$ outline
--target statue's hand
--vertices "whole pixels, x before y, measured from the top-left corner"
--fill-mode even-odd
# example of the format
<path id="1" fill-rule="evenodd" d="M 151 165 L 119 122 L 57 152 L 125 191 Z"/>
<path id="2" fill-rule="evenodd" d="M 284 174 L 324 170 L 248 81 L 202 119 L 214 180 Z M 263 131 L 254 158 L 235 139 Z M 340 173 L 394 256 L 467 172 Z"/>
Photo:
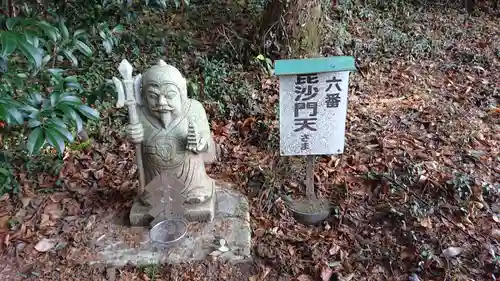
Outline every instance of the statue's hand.
<path id="1" fill-rule="evenodd" d="M 134 144 L 140 143 L 143 141 L 144 133 L 143 127 L 141 123 L 136 123 L 138 124 L 131 124 L 127 125 L 126 130 L 128 136 Z"/>
<path id="2" fill-rule="evenodd" d="M 197 153 L 204 152 L 206 151 L 207 145 L 207 141 L 202 137 L 200 137 L 197 144 L 196 151 Z"/>

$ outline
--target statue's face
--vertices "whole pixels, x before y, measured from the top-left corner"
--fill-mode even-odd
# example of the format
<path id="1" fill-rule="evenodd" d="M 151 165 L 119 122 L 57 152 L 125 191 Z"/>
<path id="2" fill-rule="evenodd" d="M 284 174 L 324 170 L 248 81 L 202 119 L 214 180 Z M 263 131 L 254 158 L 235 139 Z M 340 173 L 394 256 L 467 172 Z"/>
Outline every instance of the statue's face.
<path id="1" fill-rule="evenodd" d="M 171 121 L 172 117 L 180 115 L 182 110 L 182 101 L 179 88 L 175 84 L 171 83 L 159 83 L 151 82 L 146 85 L 144 93 L 145 97 L 151 113 L 153 116 L 159 118 L 163 123 Z"/>

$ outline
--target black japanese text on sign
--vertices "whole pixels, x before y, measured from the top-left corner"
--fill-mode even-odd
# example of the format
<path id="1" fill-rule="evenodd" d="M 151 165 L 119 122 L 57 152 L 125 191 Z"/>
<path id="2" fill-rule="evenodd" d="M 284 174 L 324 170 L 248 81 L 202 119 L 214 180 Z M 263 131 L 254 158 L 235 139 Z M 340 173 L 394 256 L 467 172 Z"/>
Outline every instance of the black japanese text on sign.
<path id="1" fill-rule="evenodd" d="M 318 96 L 319 90 L 318 86 L 319 80 L 317 72 L 312 74 L 301 74 L 296 77 L 294 94 L 296 93 L 294 107 L 294 123 L 295 127 L 294 131 L 297 132 L 305 130 L 313 131 L 317 131 L 316 125 L 318 110 L 318 104 L 315 98 Z"/>
<path id="2" fill-rule="evenodd" d="M 343 82 L 342 81 L 341 79 L 337 79 L 334 75 L 333 78 L 325 81 L 328 85 L 325 91 L 326 93 L 325 101 L 327 109 L 328 108 L 338 108 L 339 105 L 341 100 L 340 95 L 341 88 L 340 87 L 339 83 Z"/>

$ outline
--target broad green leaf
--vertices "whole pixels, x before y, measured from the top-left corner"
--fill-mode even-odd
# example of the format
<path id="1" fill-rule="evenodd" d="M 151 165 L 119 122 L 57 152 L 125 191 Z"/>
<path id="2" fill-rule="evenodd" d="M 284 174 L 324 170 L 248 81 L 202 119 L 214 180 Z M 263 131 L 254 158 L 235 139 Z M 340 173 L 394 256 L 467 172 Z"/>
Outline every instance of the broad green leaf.
<path id="1" fill-rule="evenodd" d="M 51 75 L 52 79 L 51 80 L 56 91 L 63 91 L 64 89 L 64 79 L 62 75 L 62 69 L 60 72 L 59 69 L 52 69 L 48 71 L 52 74 Z"/>
<path id="2" fill-rule="evenodd" d="M 58 103 L 60 99 L 60 93 L 58 92 L 52 92 L 50 96 L 50 103 L 52 107 L 55 107 Z"/>
<path id="3" fill-rule="evenodd" d="M 37 107 L 42 103 L 42 95 L 38 92 L 31 92 L 28 97 L 28 101 L 32 106 Z"/>
<path id="4" fill-rule="evenodd" d="M 125 30 L 123 26 L 124 25 L 119 24 L 117 25 L 113 28 L 112 33 L 121 33 Z"/>
<path id="5" fill-rule="evenodd" d="M 35 31 L 29 30 L 25 30 L 24 32 L 24 36 L 27 42 L 33 46 L 33 47 L 38 48 L 39 46 L 40 40 L 37 33 Z"/>
<path id="6" fill-rule="evenodd" d="M 32 112 L 27 116 L 30 120 L 31 119 L 39 120 L 39 119 L 42 114 L 40 113 L 42 112 L 37 110 Z"/>
<path id="7" fill-rule="evenodd" d="M 27 146 L 28 152 L 31 156 L 35 151 L 39 151 L 45 142 L 45 138 L 43 130 L 41 127 L 37 127 L 31 131 L 29 137 L 28 136 Z"/>
<path id="8" fill-rule="evenodd" d="M 77 67 L 78 65 L 78 60 L 71 51 L 65 50 L 63 52 L 67 59 L 69 59 L 74 67 Z"/>
<path id="9" fill-rule="evenodd" d="M 24 104 L 22 107 L 22 110 L 28 113 L 29 113 L 31 114 L 27 117 L 30 117 L 31 119 L 30 115 L 39 111 L 40 110 L 28 104 Z"/>
<path id="10" fill-rule="evenodd" d="M 70 142 L 73 142 L 74 140 L 73 136 L 67 129 L 57 125 L 50 124 L 45 127 L 48 129 L 52 129 L 58 131 L 64 138 Z"/>
<path id="11" fill-rule="evenodd" d="M 30 119 L 28 122 L 28 124 L 30 128 L 38 127 L 42 124 L 41 123 L 39 120 L 35 119 Z"/>
<path id="12" fill-rule="evenodd" d="M 62 155 L 64 151 L 65 147 L 64 137 L 56 130 L 52 128 L 46 127 L 44 129 L 47 142 L 53 147 L 55 148 L 58 153 Z"/>
<path id="13" fill-rule="evenodd" d="M 83 54 L 88 57 L 90 57 L 92 55 L 92 51 L 88 45 L 83 42 L 79 40 L 75 40 L 75 42 L 74 42 L 77 49 Z"/>
<path id="14" fill-rule="evenodd" d="M 10 30 L 11 30 L 20 23 L 22 19 L 17 17 L 15 17 L 7 19 L 6 24 L 7 29 Z"/>
<path id="15" fill-rule="evenodd" d="M 49 68 L 51 69 L 46 70 L 50 73 L 54 75 L 61 75 L 64 71 L 64 69 L 58 68 Z"/>
<path id="16" fill-rule="evenodd" d="M 78 78 L 75 76 L 69 76 L 65 78 L 64 77 L 64 81 L 67 88 L 78 89 L 83 89 L 82 84 L 81 86 L 79 82 L 78 84 Z M 65 93 L 65 95 L 73 95 L 70 93 Z"/>
<path id="17" fill-rule="evenodd" d="M 42 53 L 36 48 L 32 45 L 25 41 L 18 41 L 18 46 L 21 51 L 27 58 L 37 69 L 40 68 L 42 61 Z"/>
<path id="18" fill-rule="evenodd" d="M 84 105 L 81 105 L 77 107 L 78 111 L 85 116 L 90 119 L 98 119 L 99 117 L 99 113 L 94 109 L 88 106 Z"/>
<path id="19" fill-rule="evenodd" d="M 10 174 L 9 170 L 5 169 L 7 168 L 1 168 L 0 166 L 0 174 L 5 175 L 3 176 L 8 176 Z"/>
<path id="20" fill-rule="evenodd" d="M 184 2 L 186 5 L 187 6 L 191 5 L 190 4 L 190 0 L 184 0 Z"/>
<path id="21" fill-rule="evenodd" d="M 75 83 L 69 82 L 71 83 L 66 83 L 66 87 L 68 88 L 77 89 L 83 89 L 83 88 L 80 83 Z"/>
<path id="22" fill-rule="evenodd" d="M 53 42 L 57 42 L 60 37 L 60 33 L 59 33 L 58 29 L 49 23 L 45 21 L 39 21 L 37 25 L 39 27 L 47 34 Z"/>
<path id="23" fill-rule="evenodd" d="M 67 127 L 67 126 L 61 119 L 57 117 L 52 117 L 54 118 L 50 118 L 47 122 L 47 124 L 51 124 L 55 126 L 59 126 L 66 129 Z"/>
<path id="24" fill-rule="evenodd" d="M 42 104 L 42 106 L 40 106 L 44 109 L 40 111 L 40 116 L 44 117 L 48 117 L 52 116 L 52 112 L 53 110 L 52 105 L 50 101 L 50 99 L 43 99 Z"/>
<path id="25" fill-rule="evenodd" d="M 115 46 L 119 45 L 118 44 L 118 37 L 114 36 L 116 37 L 107 38 L 110 39 L 111 42 L 110 43 Z"/>
<path id="26" fill-rule="evenodd" d="M 112 41 L 108 40 L 109 39 L 104 39 L 102 43 L 104 48 L 105 48 L 105 50 L 109 55 L 112 51 L 113 46 Z"/>
<path id="27" fill-rule="evenodd" d="M 0 33 L 1 54 L 0 56 L 5 57 L 9 55 L 14 52 L 17 46 L 17 36 L 12 33 L 8 31 L 4 31 Z"/>
<path id="28" fill-rule="evenodd" d="M 10 116 L 17 124 L 22 124 L 24 121 L 23 117 L 20 111 L 15 107 L 11 105 L 6 107 L 5 108 L 5 109 Z"/>
<path id="29" fill-rule="evenodd" d="M 75 76 L 68 76 L 64 78 L 64 80 L 65 82 L 69 82 L 78 83 L 78 78 Z"/>
<path id="30" fill-rule="evenodd" d="M 77 112 L 74 109 L 67 105 L 63 105 L 60 107 L 63 112 L 73 120 L 77 128 L 77 133 L 79 133 L 83 128 L 83 122 L 81 118 Z"/>
<path id="31" fill-rule="evenodd" d="M 63 21 L 61 19 L 58 24 L 59 25 L 59 29 L 61 32 L 64 39 L 69 39 L 69 32 L 67 27 Z"/>
<path id="32" fill-rule="evenodd" d="M 104 30 L 101 30 L 100 29 L 99 34 L 102 39 L 107 39 L 107 37 L 109 37 Z"/>
<path id="33" fill-rule="evenodd" d="M 43 57 L 42 61 L 42 65 L 46 65 L 51 59 L 52 58 L 51 55 L 47 55 Z"/>
<path id="34" fill-rule="evenodd" d="M 59 101 L 59 103 L 63 104 L 63 103 L 75 105 L 78 105 L 82 104 L 81 99 L 73 95 L 64 95 Z"/>
<path id="35" fill-rule="evenodd" d="M 73 117 L 77 128 L 77 133 L 80 133 L 83 129 L 83 122 L 80 116 L 75 111 L 70 108 L 72 111 L 71 117 Z"/>
<path id="36" fill-rule="evenodd" d="M 5 108 L 4 110 L 4 106 L 1 102 L 1 99 L 0 102 L 0 120 L 5 121 L 9 118 L 7 113 L 6 112 Z"/>
<path id="37" fill-rule="evenodd" d="M 7 115 L 6 110 L 5 112 L 4 108 L 9 106 L 9 104 L 7 100 L 1 97 L 0 98 L 0 110 L 3 110 L 0 113 L 1 113 L 0 118 L 0 120 Z"/>
<path id="38" fill-rule="evenodd" d="M 74 39 L 78 39 L 83 36 L 86 35 L 87 32 L 83 29 L 79 29 L 75 31 L 73 37 Z"/>

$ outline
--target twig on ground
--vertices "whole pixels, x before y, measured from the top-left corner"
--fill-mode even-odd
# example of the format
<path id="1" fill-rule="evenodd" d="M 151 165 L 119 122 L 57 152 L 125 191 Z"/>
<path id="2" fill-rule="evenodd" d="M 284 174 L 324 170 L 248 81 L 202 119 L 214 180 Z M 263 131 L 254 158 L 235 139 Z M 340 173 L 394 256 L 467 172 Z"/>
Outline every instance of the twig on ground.
<path id="1" fill-rule="evenodd" d="M 342 214 L 340 218 L 338 223 L 337 228 L 340 227 L 347 212 L 350 206 L 351 200 L 351 196 L 350 198 L 348 190 L 346 187 L 346 197 L 347 197 L 345 209 L 344 209 Z"/>

